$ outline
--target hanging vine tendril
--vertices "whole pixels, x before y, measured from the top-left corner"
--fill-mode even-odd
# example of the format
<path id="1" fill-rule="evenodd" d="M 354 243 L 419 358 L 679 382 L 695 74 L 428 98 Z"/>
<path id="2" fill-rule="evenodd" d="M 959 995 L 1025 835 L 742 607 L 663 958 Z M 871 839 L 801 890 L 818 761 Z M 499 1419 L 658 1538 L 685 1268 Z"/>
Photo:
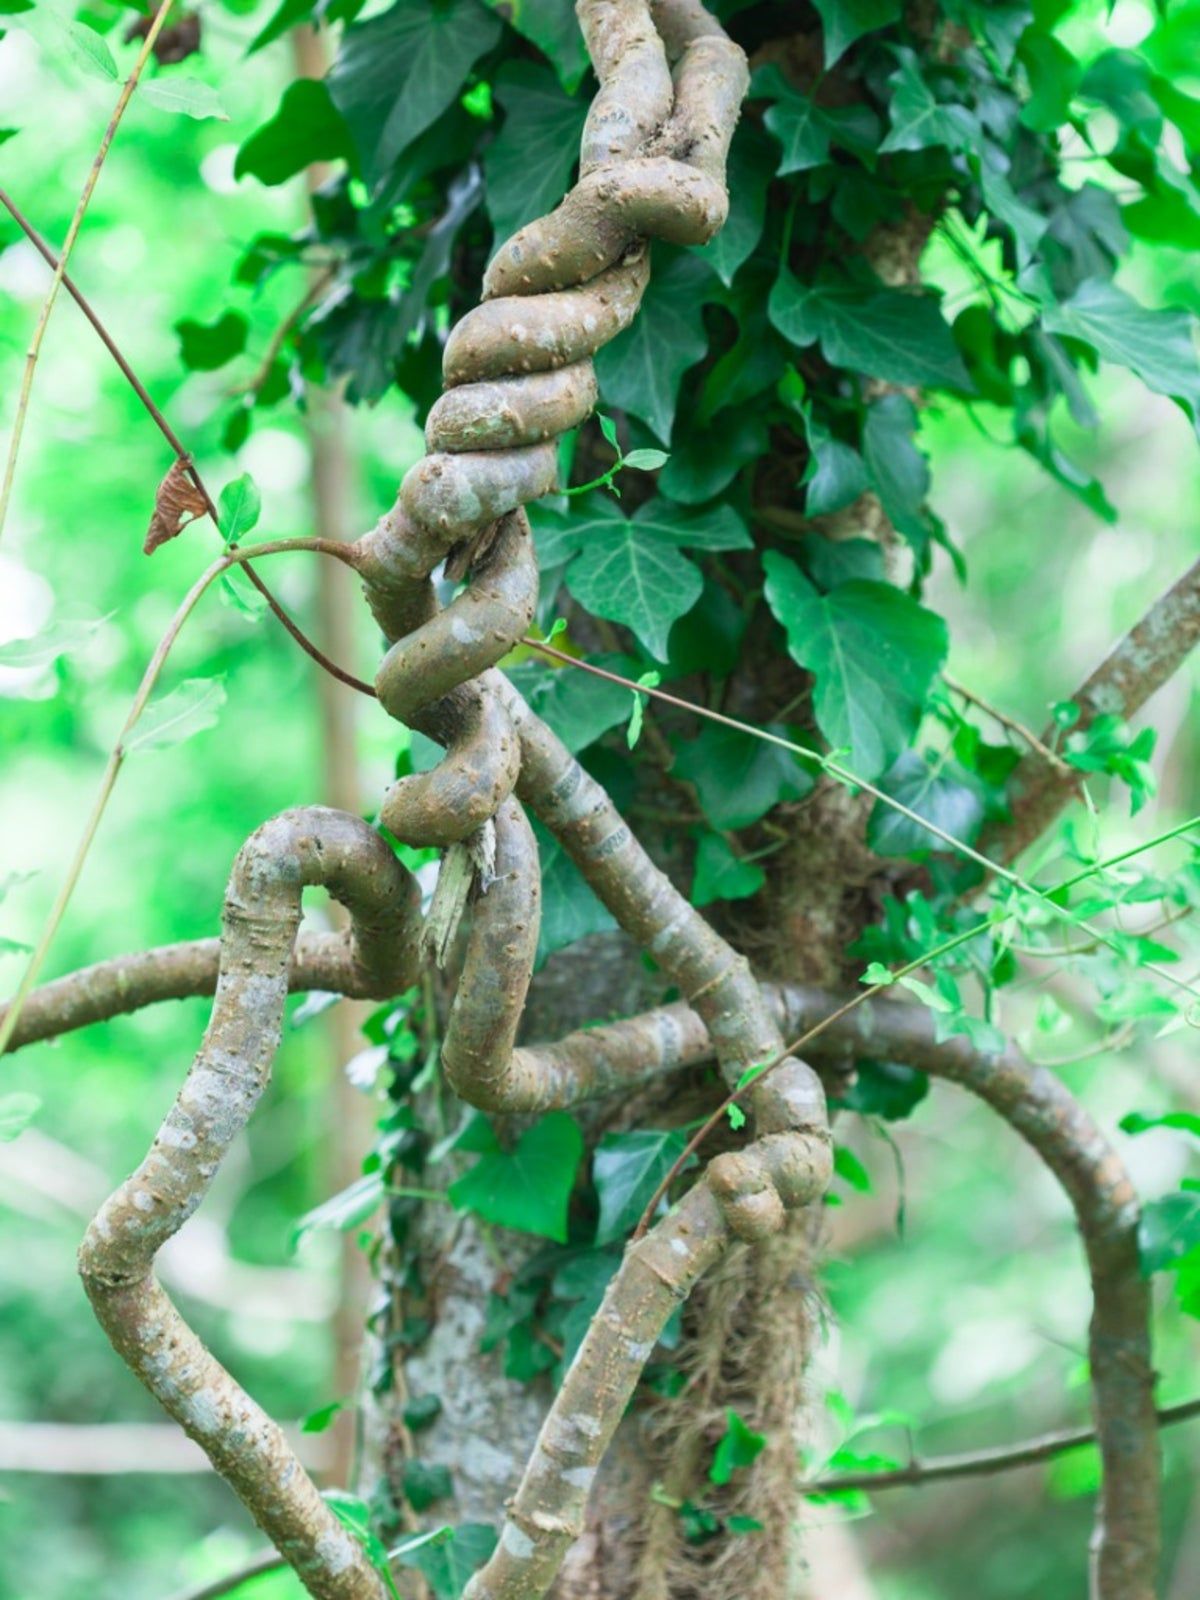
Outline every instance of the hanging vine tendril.
<path id="1" fill-rule="evenodd" d="M 579 182 L 560 206 L 504 243 L 486 273 L 483 302 L 453 329 L 443 354 L 446 391 L 427 419 L 427 454 L 405 477 L 395 509 L 355 548 L 369 606 L 391 644 L 375 683 L 389 714 L 441 743 L 446 755 L 432 771 L 402 778 L 385 794 L 380 817 L 400 840 L 447 851 L 423 940 L 437 955 L 470 900 L 470 932 L 442 1051 L 448 1082 L 470 1104 L 503 1112 L 572 1104 L 606 1089 L 607 1076 L 567 1051 L 552 1072 L 535 1052 L 513 1049 L 538 944 L 538 855 L 523 803 L 554 833 L 622 927 L 649 953 L 702 1016 L 728 1082 L 771 1060 L 780 1063 L 752 1091 L 753 1142 L 714 1159 L 677 1207 L 629 1249 L 548 1413 L 492 1557 L 467 1585 L 463 1600 L 533 1600 L 546 1593 L 581 1522 L 589 1485 L 668 1317 L 735 1239 L 760 1240 L 782 1227 L 786 1211 L 818 1197 L 830 1179 L 830 1145 L 823 1091 L 811 1067 L 784 1055 L 782 1036 L 749 968 L 651 862 L 607 797 L 494 667 L 530 624 L 537 593 L 537 567 L 524 505 L 555 488 L 558 436 L 587 418 L 597 398 L 591 356 L 634 319 L 650 275 L 648 240 L 704 244 L 726 218 L 725 159 L 748 78 L 743 54 L 695 0 L 579 0 L 577 11 L 600 86 L 584 127 Z M 323 1503 L 281 1435 L 185 1326 L 152 1277 L 153 1255 L 195 1208 L 262 1089 L 276 1048 L 303 883 L 324 882 L 353 912 L 350 958 L 361 990 L 392 994 L 411 982 L 420 940 L 412 883 L 379 837 L 355 819 L 317 809 L 285 814 L 254 836 L 237 860 L 226 901 L 220 978 L 206 1040 L 149 1156 L 91 1224 L 80 1258 L 87 1291 L 115 1347 L 210 1457 L 318 1600 L 378 1600 L 384 1584 Z M 469 581 L 451 604 L 439 609 L 431 575 L 440 565 Z"/>

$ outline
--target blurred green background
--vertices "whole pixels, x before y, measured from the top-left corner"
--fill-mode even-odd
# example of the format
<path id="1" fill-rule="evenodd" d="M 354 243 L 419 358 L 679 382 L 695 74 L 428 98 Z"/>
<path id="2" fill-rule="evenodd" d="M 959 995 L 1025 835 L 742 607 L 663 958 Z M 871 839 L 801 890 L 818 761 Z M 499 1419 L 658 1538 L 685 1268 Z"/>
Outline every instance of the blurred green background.
<path id="1" fill-rule="evenodd" d="M 959 1091 L 940 1087 L 918 1120 L 897 1126 L 908 1218 L 899 1236 L 894 1155 L 864 1127 L 847 1135 L 876 1180 L 838 1210 L 827 1289 L 836 1318 L 812 1384 L 845 1395 L 859 1413 L 897 1409 L 922 1426 L 921 1449 L 936 1452 L 1013 1439 L 1085 1417 L 1086 1278 L 1063 1200 L 1028 1152 Z M 0 551 L 0 640 L 39 631 L 51 616 L 105 618 L 87 646 L 42 672 L 0 672 L 0 874 L 29 874 L 0 907 L 0 934 L 17 941 L 35 938 L 68 861 L 108 751 L 144 664 L 181 594 L 217 546 L 203 525 L 145 560 L 140 544 L 169 451 L 72 304 L 61 297 L 38 371 L 12 515 Z M 233 264 L 254 231 L 295 228 L 305 213 L 301 181 L 272 190 L 232 177 L 235 147 L 270 111 L 290 74 L 286 43 L 246 59 L 244 45 L 261 24 L 240 6 L 204 11 L 205 51 L 196 70 L 219 84 L 229 123 L 177 118 L 135 98 L 101 178 L 71 269 L 215 487 L 249 469 L 264 492 L 264 537 L 313 532 L 310 437 L 286 401 L 233 457 L 219 447 L 231 383 L 253 371 L 296 288 L 280 284 L 259 297 L 229 286 Z M 1185 417 L 1127 377 L 1106 371 L 1094 386 L 1105 424 L 1070 446 L 1100 476 L 1121 517 L 1103 526 L 1017 452 L 989 442 L 987 409 L 926 412 L 921 437 L 934 462 L 934 504 L 967 554 L 969 587 L 940 566 L 930 601 L 951 620 L 954 675 L 1034 726 L 1197 552 L 1200 458 Z M 0 1453 L 18 1450 L 21 1424 L 99 1425 L 160 1420 L 94 1324 L 74 1274 L 74 1248 L 96 1203 L 141 1154 L 189 1061 L 208 1010 L 202 1001 L 169 1004 L 23 1053 L 4 1064 L 5 1088 L 35 1091 L 45 1103 L 31 1130 L 0 1152 Z M 265 816 L 323 793 L 329 760 L 315 671 L 269 618 L 255 623 L 212 591 L 182 636 L 164 683 L 223 673 L 229 698 L 216 727 L 175 748 L 130 759 L 51 959 L 50 976 L 118 952 L 215 932 L 226 872 L 241 841 Z M 273 1415 L 295 1420 L 334 1397 L 329 1313 L 337 1281 L 337 1245 L 321 1235 L 291 1255 L 290 1224 L 331 1190 L 338 1053 L 322 1019 L 288 1031 L 271 1091 L 193 1232 L 172 1284 L 202 1335 Z M 838 1513 L 810 1511 L 820 1600 L 949 1600 L 1082 1595 L 1095 1461 L 1085 1449 L 1046 1469 L 882 1497 L 846 1530 Z M 173 1476 L 148 1459 L 146 1471 L 116 1475 L 0 1471 L 0 1593 L 18 1600 L 160 1600 L 261 1547 L 243 1512 L 211 1475 Z M 50 240 L 61 241 L 115 94 L 13 29 L 0 43 L 0 120 L 25 130 L 0 149 L 1 180 Z M 1109 1129 L 1125 1111 L 1195 1103 L 1195 1036 L 1189 1031 L 1119 1056 L 1099 1056 L 1064 1071 Z M 1118 805 L 1104 813 L 1107 849 L 1150 835 L 1196 809 L 1196 667 L 1165 688 L 1142 716 L 1158 728 L 1159 797 L 1131 824 Z M 421 439 L 403 395 L 348 416 L 348 531 L 362 530 L 386 508 Z M 49 272 L 7 219 L 0 221 L 0 431 L 7 433 L 24 352 Z M 1187 1600 L 1200 1586 L 1200 1424 L 1168 1435 L 1168 1597 Z M 182 315 L 209 322 L 231 304 L 251 316 L 252 341 L 240 364 L 209 376 L 182 372 L 173 325 Z M 374 706 L 354 703 L 360 791 L 368 808 L 392 771 L 396 730 Z M 1197 1334 L 1164 1303 L 1157 1340 L 1166 1402 L 1197 1388 Z M 1200 305 L 1194 263 L 1160 250 L 1135 256 L 1131 272 L 1148 301 Z M 1119 1144 L 1145 1194 L 1171 1189 L 1189 1158 L 1179 1137 L 1157 1132 Z M 268 574 L 293 612 L 313 625 L 316 567 L 286 556 Z M 1149 6 L 1121 0 L 1109 21 L 1097 5 L 1079 26 L 1129 44 L 1151 25 Z M 352 667 L 369 676 L 377 645 L 364 610 Z M 1089 1036 L 1085 1020 L 1038 1050 L 1065 1055 Z M 868 1588 L 852 1590 L 847 1537 L 872 1572 Z M 0 992 L 16 986 L 22 957 L 0 955 Z M 89 1447 L 83 1433 L 59 1436 L 63 1462 Z M 869 1436 L 902 1455 L 902 1432 Z M 123 70 L 134 53 L 110 35 Z M 1031 1023 L 1039 989 L 1021 998 Z"/>

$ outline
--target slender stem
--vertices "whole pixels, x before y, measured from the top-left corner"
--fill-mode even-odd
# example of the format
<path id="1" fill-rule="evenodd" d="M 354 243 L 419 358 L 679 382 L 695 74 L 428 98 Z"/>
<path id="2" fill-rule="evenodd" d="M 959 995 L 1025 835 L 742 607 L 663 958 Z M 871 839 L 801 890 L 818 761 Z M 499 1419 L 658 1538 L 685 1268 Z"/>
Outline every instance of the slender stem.
<path id="1" fill-rule="evenodd" d="M 987 700 L 943 670 L 941 677 L 946 686 L 963 699 L 976 706 L 998 723 L 1016 735 L 1066 778 L 1074 777 L 1076 782 L 1081 781 L 1081 776 L 1024 724 Z"/>
<path id="2" fill-rule="evenodd" d="M 1097 1431 L 1093 1426 L 1055 1431 L 1014 1445 L 926 1459 L 913 1458 L 906 1466 L 881 1472 L 835 1473 L 819 1476 L 802 1484 L 800 1489 L 807 1495 L 824 1495 L 851 1490 L 872 1491 L 906 1486 L 917 1487 L 937 1481 L 1006 1471 L 1044 1461 L 1097 1439 Z M 1200 1416 L 1200 1397 L 1157 1409 L 1156 1416 L 1159 1427 L 1171 1426 Z"/>
<path id="3" fill-rule="evenodd" d="M 66 265 L 77 238 L 101 170 L 118 127 L 171 6 L 173 0 L 162 0 L 144 39 L 133 66 L 121 90 L 77 203 L 50 286 L 43 301 L 27 354 L 13 425 L 3 483 L 0 489 L 0 535 L 6 519 L 35 371 L 50 317 L 66 272 Z"/>
<path id="4" fill-rule="evenodd" d="M 178 635 L 208 586 L 230 567 L 247 563 L 248 553 L 232 548 L 214 561 L 195 581 L 180 604 L 150 659 L 124 722 L 109 755 L 99 787 L 65 876 L 11 1003 L 0 1024 L 0 1054 L 4 1053 L 26 1001 L 39 975 L 75 889 L 127 753 L 126 742 L 144 710 Z M 255 557 L 297 550 L 317 551 L 354 566 L 354 560 L 347 548 L 335 540 L 287 539 L 260 544 L 252 550 Z"/>
<path id="5" fill-rule="evenodd" d="M 188 474 L 204 501 L 207 513 L 216 527 L 219 521 L 217 507 L 187 448 L 141 382 L 91 304 L 64 270 L 60 280 L 92 327 L 177 457 L 184 462 Z M 372 686 L 338 666 L 303 632 L 250 564 L 243 562 L 247 577 L 264 599 L 272 613 L 298 645 L 333 678 L 374 699 L 375 692 Z M 64 264 L 24 215 L 6 191 L 0 188 L 0 201 L 41 255 L 57 272 Z"/>

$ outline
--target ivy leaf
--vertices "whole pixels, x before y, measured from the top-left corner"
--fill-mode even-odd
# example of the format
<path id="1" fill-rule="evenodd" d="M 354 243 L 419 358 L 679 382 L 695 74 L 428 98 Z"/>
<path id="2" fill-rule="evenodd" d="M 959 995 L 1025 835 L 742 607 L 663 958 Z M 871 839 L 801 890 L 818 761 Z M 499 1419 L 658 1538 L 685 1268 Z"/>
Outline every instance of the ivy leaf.
<path id="1" fill-rule="evenodd" d="M 345 1188 L 299 1218 L 292 1227 L 289 1244 L 293 1250 L 308 1233 L 323 1229 L 346 1232 L 367 1220 L 384 1199 L 384 1185 L 382 1173 L 378 1170 L 361 1176 Z"/>
<path id="2" fill-rule="evenodd" d="M 554 836 L 534 820 L 533 826 L 538 845 L 542 882 L 542 911 L 536 964 L 540 967 L 551 954 L 591 934 L 610 930 L 616 926 L 612 916 L 596 896 Z M 623 715 L 628 714 L 628 693 L 622 689 Z"/>
<path id="3" fill-rule="evenodd" d="M 891 394 L 874 401 L 869 407 L 863 430 L 863 455 L 872 484 L 892 524 L 920 555 L 928 546 L 930 527 L 924 508 L 930 485 L 928 462 L 913 442 L 918 416 L 910 400 L 901 394 Z"/>
<path id="4" fill-rule="evenodd" d="M 750 1428 L 734 1410 L 728 1409 L 727 1414 L 727 1425 L 725 1433 L 717 1444 L 709 1474 L 710 1481 L 717 1485 L 729 1483 L 735 1471 L 751 1466 L 766 1446 L 766 1437 Z"/>
<path id="5" fill-rule="evenodd" d="M 235 177 L 253 176 L 266 186 L 278 186 L 313 163 L 343 159 L 353 163 L 356 154 L 347 123 L 331 99 L 326 82 L 302 77 L 287 88 L 274 115 L 247 138 L 236 155 L 234 170 Z"/>
<path id="6" fill-rule="evenodd" d="M 641 1130 L 624 1133 L 607 1133 L 597 1145 L 593 1159 L 593 1180 L 599 1196 L 600 1212 L 595 1242 L 599 1246 L 623 1239 L 637 1223 L 655 1191 L 686 1147 L 687 1135 L 677 1130 L 663 1132 Z"/>
<path id="7" fill-rule="evenodd" d="M 852 446 L 835 438 L 827 428 L 813 417 L 810 408 L 806 407 L 803 413 L 810 458 L 803 480 L 807 490 L 805 506 L 808 515 L 814 517 L 831 513 L 849 506 L 869 488 L 869 482 L 866 467 L 862 458 Z"/>
<path id="8" fill-rule="evenodd" d="M 588 69 L 589 62 L 582 34 L 571 6 L 562 4 L 562 0 L 483 0 L 486 4 L 539 49 L 551 62 L 564 88 L 574 94 Z"/>
<path id="9" fill-rule="evenodd" d="M 606 404 L 625 410 L 645 422 L 664 445 L 669 445 L 682 374 L 704 356 L 708 343 L 703 323 L 703 304 L 713 273 L 700 256 L 681 252 L 664 260 L 657 255 L 655 270 L 638 315 L 631 326 L 596 354 L 596 375 Z"/>
<path id="10" fill-rule="evenodd" d="M 618 515 L 595 528 L 586 546 L 570 563 L 564 580 L 573 596 L 593 614 L 629 626 L 657 660 L 667 660 L 670 625 L 689 610 L 699 598 L 704 584 L 700 570 L 663 539 L 660 525 L 647 518 L 626 519 Z M 643 510 L 652 511 L 656 502 Z"/>
<path id="11" fill-rule="evenodd" d="M 216 725 L 219 711 L 227 698 L 222 677 L 185 680 L 172 692 L 148 706 L 125 744 L 126 752 L 167 748 L 183 742 L 200 732 Z"/>
<path id="12" fill-rule="evenodd" d="M 691 896 L 692 903 L 699 908 L 720 900 L 736 900 L 754 895 L 765 885 L 766 877 L 761 867 L 736 855 L 721 833 L 708 832 L 702 835 L 697 850 Z"/>
<path id="13" fill-rule="evenodd" d="M 1139 1231 L 1139 1249 L 1143 1274 L 1148 1275 L 1174 1267 L 1194 1250 L 1200 1248 L 1200 1192 L 1182 1190 L 1145 1204 L 1142 1209 Z"/>
<path id="14" fill-rule="evenodd" d="M 753 548 L 753 541 L 743 520 L 733 508 L 724 503 L 701 510 L 685 510 L 660 496 L 638 508 L 632 520 L 644 534 L 682 548 L 709 551 L 725 551 Z"/>
<path id="15" fill-rule="evenodd" d="M 27 1092 L 17 1091 L 0 1095 L 0 1142 L 13 1142 L 32 1121 L 41 1107 L 42 1101 L 38 1096 Z"/>
<path id="16" fill-rule="evenodd" d="M 506 113 L 503 125 L 484 158 L 488 210 L 499 246 L 524 224 L 552 210 L 562 198 L 575 167 L 586 110 L 584 103 L 566 96 L 549 71 L 530 61 L 507 62 L 496 77 L 495 97 Z"/>
<path id="17" fill-rule="evenodd" d="M 218 499 L 218 529 L 227 545 L 236 544 L 257 524 L 261 509 L 261 497 L 253 477 L 247 472 L 223 486 Z"/>
<path id="18" fill-rule="evenodd" d="M 1030 29 L 1024 35 L 1018 48 L 1018 56 L 1026 71 L 1031 95 L 1019 114 L 1021 122 L 1037 132 L 1053 133 L 1068 119 L 1071 102 L 1083 71 L 1076 58 L 1057 38 L 1039 29 Z"/>
<path id="19" fill-rule="evenodd" d="M 900 65 L 888 81 L 893 91 L 889 107 L 891 130 L 880 146 L 880 153 L 921 150 L 933 146 L 944 146 L 952 150 L 978 146 L 982 136 L 978 121 L 964 105 L 940 104 L 922 76 L 919 59 L 912 50 L 898 46 L 893 51 Z"/>
<path id="20" fill-rule="evenodd" d="M 835 1099 L 837 1107 L 868 1116 L 877 1116 L 889 1120 L 901 1120 L 908 1117 L 929 1092 L 929 1080 L 926 1074 L 902 1064 L 884 1061 L 880 1062 L 864 1059 L 855 1063 L 855 1077 L 849 1087 Z"/>
<path id="21" fill-rule="evenodd" d="M 896 289 L 871 290 L 858 287 L 827 285 L 803 286 L 785 266 L 771 291 L 767 308 L 774 326 L 792 343 L 803 348 L 819 339 L 824 357 L 834 366 L 844 367 L 900 384 L 972 391 L 971 381 L 936 301 L 926 294 L 915 295 Z"/>
<path id="22" fill-rule="evenodd" d="M 827 68 L 835 64 L 852 44 L 860 37 L 896 22 L 901 14 L 901 0 L 814 0 L 814 5 L 822 20 L 824 37 L 824 63 Z"/>
<path id="23" fill-rule="evenodd" d="M 1083 340 L 1092 346 L 1103 359 L 1130 369 L 1151 389 L 1175 400 L 1191 419 L 1194 426 L 1200 426 L 1200 364 L 1197 360 L 1192 315 L 1184 310 L 1148 310 L 1108 281 L 1092 280 L 1082 283 L 1068 302 L 1047 308 L 1043 322 L 1048 331 Z"/>
<path id="24" fill-rule="evenodd" d="M 143 81 L 139 86 L 141 97 L 152 105 L 166 111 L 186 115 L 198 120 L 211 119 L 226 121 L 230 120 L 217 92 L 211 85 L 197 79 L 173 77 Z"/>
<path id="25" fill-rule="evenodd" d="M 727 488 L 742 468 L 766 455 L 769 448 L 767 420 L 765 413 L 739 406 L 732 415 L 724 414 L 707 426 L 691 421 L 676 444 L 659 481 L 660 488 L 673 499 L 691 505 L 710 500 Z"/>
<path id="26" fill-rule="evenodd" d="M 935 757 L 932 762 L 913 750 L 904 751 L 878 785 L 883 792 L 965 844 L 974 843 L 984 817 L 984 797 L 975 779 L 956 762 Z M 868 821 L 867 840 L 872 850 L 882 856 L 924 855 L 948 848 L 942 841 L 906 816 L 877 801 Z"/>
<path id="27" fill-rule="evenodd" d="M 287 32 L 294 26 L 310 17 L 314 8 L 315 0 L 281 0 L 281 4 L 246 49 L 246 55 L 250 56 Z"/>
<path id="28" fill-rule="evenodd" d="M 206 325 L 192 319 L 182 319 L 174 324 L 179 339 L 181 360 L 189 370 L 215 371 L 244 351 L 248 332 L 248 322 L 244 316 L 234 311 L 226 311 L 214 323 Z"/>
<path id="29" fill-rule="evenodd" d="M 765 220 L 767 192 L 776 164 L 776 150 L 772 141 L 753 123 L 743 117 L 735 132 L 727 161 L 727 178 L 730 201 L 727 219 L 714 239 L 695 252 L 709 263 L 724 285 L 731 285 L 739 267 L 752 255 L 761 238 Z"/>
<path id="30" fill-rule="evenodd" d="M 455 100 L 473 63 L 500 40 L 501 23 L 474 0 L 448 0 L 434 7 L 428 0 L 398 0 L 385 13 L 347 29 L 327 81 L 333 102 L 344 117 L 361 159 L 364 176 L 372 189 L 376 189 L 400 154 Z"/>
<path id="31" fill-rule="evenodd" d="M 946 658 L 947 634 L 943 620 L 891 585 L 854 579 L 821 596 L 793 561 L 771 550 L 762 557 L 767 575 L 765 594 L 771 609 L 785 629 L 792 659 L 815 674 L 814 706 L 820 730 L 835 748 L 849 747 L 853 769 L 866 778 L 878 777 L 915 734 L 932 679 Z"/>
<path id="32" fill-rule="evenodd" d="M 486 1523 L 465 1523 L 453 1528 L 449 1538 L 393 1552 L 392 1557 L 398 1564 L 415 1568 L 422 1574 L 438 1600 L 455 1600 L 464 1590 L 474 1572 L 489 1559 L 497 1543 L 496 1531 Z"/>
<path id="33" fill-rule="evenodd" d="M 535 712 L 564 743 L 573 754 L 591 744 L 611 728 L 625 721 L 629 714 L 629 691 L 621 685 L 604 680 L 579 669 L 549 666 L 538 662 L 525 662 L 507 670 L 507 675 Z M 636 662 L 623 655 L 602 655 L 591 659 L 592 663 L 627 677 L 636 676 L 639 669 Z"/>
<path id="34" fill-rule="evenodd" d="M 457 1209 L 470 1211 L 497 1225 L 566 1243 L 567 1233 L 567 1209 L 583 1150 L 583 1137 L 573 1119 L 564 1112 L 550 1112 L 524 1131 L 511 1151 L 503 1149 L 493 1134 L 491 1147 L 472 1168 L 449 1187 L 448 1197 Z"/>
<path id="35" fill-rule="evenodd" d="M 735 830 L 751 825 L 778 804 L 803 797 L 813 786 L 813 779 L 791 752 L 738 730 L 707 723 L 697 738 L 678 744 L 673 776 L 694 784 L 706 816 L 719 829 Z M 789 730 L 780 725 L 769 725 L 766 730 L 787 737 Z"/>
<path id="36" fill-rule="evenodd" d="M 802 171 L 822 165 L 828 160 L 830 151 L 829 129 L 821 109 L 810 99 L 793 88 L 783 76 L 778 67 L 772 64 L 755 73 L 752 89 L 753 98 L 767 98 L 775 102 L 764 115 L 764 124 L 779 142 L 783 151 L 777 169 L 779 176 Z"/>

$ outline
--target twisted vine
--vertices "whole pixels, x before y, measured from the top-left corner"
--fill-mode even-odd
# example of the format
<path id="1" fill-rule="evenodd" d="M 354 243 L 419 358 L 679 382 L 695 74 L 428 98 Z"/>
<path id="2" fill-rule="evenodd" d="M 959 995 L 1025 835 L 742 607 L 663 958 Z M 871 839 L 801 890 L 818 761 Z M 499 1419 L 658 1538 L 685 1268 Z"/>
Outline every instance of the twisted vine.
<path id="1" fill-rule="evenodd" d="M 471 931 L 441 1053 L 450 1085 L 470 1104 L 507 1112 L 571 1104 L 598 1091 L 589 1073 L 547 1074 L 537 1053 L 513 1049 L 537 950 L 540 882 L 536 847 L 522 801 L 553 831 L 620 924 L 657 962 L 702 1016 L 728 1082 L 768 1060 L 780 1063 L 753 1091 L 754 1142 L 714 1159 L 679 1205 L 629 1250 L 548 1413 L 492 1557 L 467 1585 L 463 1600 L 534 1600 L 548 1590 L 581 1523 L 590 1482 L 669 1315 L 735 1239 L 762 1241 L 826 1188 L 832 1164 L 824 1095 L 813 1069 L 790 1056 L 750 969 L 653 865 L 603 792 L 494 668 L 530 624 L 537 592 L 536 560 L 524 505 L 555 488 L 558 436 L 587 418 L 597 398 L 591 356 L 635 317 L 649 277 L 649 239 L 694 246 L 710 240 L 726 218 L 725 159 L 748 79 L 744 55 L 696 0 L 578 0 L 578 15 L 600 86 L 584 126 L 579 182 L 559 207 L 506 241 L 487 270 L 483 303 L 455 326 L 444 350 L 445 393 L 427 418 L 427 455 L 404 477 L 396 507 L 354 550 L 369 606 L 391 644 L 375 683 L 388 714 L 441 743 L 446 755 L 432 771 L 402 778 L 385 794 L 380 818 L 405 843 L 447 850 L 423 942 L 440 954 L 470 897 Z M 304 883 L 324 883 L 353 913 L 348 962 L 364 993 L 395 993 L 411 982 L 419 944 L 414 886 L 380 838 L 355 819 L 314 808 L 286 814 L 255 834 L 238 857 L 227 893 L 214 1015 L 195 1063 L 145 1162 L 103 1207 L 85 1237 L 80 1264 L 86 1290 L 116 1350 L 204 1449 L 317 1600 L 378 1600 L 383 1580 L 321 1499 L 281 1435 L 186 1327 L 152 1276 L 153 1255 L 195 1209 L 262 1090 L 276 1049 Z M 440 609 L 431 576 L 440 565 L 469 581 L 452 603 Z"/>

